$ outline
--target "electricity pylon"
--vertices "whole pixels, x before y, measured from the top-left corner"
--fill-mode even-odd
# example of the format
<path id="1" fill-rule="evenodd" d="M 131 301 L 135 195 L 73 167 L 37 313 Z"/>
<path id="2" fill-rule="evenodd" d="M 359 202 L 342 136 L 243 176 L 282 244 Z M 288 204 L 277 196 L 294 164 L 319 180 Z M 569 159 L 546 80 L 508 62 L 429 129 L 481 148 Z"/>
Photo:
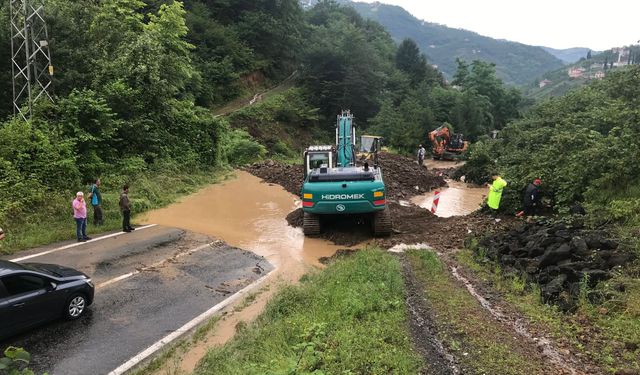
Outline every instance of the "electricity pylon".
<path id="1" fill-rule="evenodd" d="M 36 101 L 44 99 L 53 101 L 50 93 L 52 82 L 53 68 L 49 48 L 48 35 L 44 12 L 44 0 L 10 0 L 11 36 L 13 85 L 13 103 L 14 115 L 18 114 L 25 120 L 31 117 L 33 105 Z"/>

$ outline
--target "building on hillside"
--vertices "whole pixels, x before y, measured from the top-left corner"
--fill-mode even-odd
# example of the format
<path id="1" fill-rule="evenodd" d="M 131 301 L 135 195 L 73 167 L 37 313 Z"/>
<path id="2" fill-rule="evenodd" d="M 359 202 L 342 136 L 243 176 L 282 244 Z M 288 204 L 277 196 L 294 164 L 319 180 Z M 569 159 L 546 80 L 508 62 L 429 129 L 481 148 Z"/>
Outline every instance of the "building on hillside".
<path id="1" fill-rule="evenodd" d="M 553 82 L 547 79 L 545 79 L 539 82 L 539 88 L 542 88 L 551 83 Z"/>
<path id="2" fill-rule="evenodd" d="M 552 83 L 552 81 L 547 79 L 545 79 L 539 82 L 539 87 L 542 88 L 546 86 L 551 83 Z"/>
<path id="3" fill-rule="evenodd" d="M 606 75 L 604 71 L 597 71 L 593 76 L 593 78 L 598 79 L 603 79 L 605 76 Z"/>
<path id="4" fill-rule="evenodd" d="M 621 47 L 619 48 L 614 48 L 612 51 L 618 55 L 617 61 L 614 61 L 613 64 L 614 67 L 622 67 L 628 65 L 630 61 L 631 55 L 631 50 L 627 48 Z"/>
<path id="5" fill-rule="evenodd" d="M 579 78 L 583 76 L 585 72 L 585 69 L 581 67 L 577 67 L 579 68 L 571 68 L 568 70 L 568 74 L 570 78 Z"/>

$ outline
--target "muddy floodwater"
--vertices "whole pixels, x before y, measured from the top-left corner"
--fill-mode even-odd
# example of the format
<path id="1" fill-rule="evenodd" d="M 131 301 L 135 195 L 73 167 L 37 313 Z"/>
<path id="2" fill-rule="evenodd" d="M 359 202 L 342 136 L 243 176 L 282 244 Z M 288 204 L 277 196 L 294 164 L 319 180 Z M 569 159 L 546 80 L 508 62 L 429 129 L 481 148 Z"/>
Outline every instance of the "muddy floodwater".
<path id="1" fill-rule="evenodd" d="M 191 373 L 210 347 L 223 344 L 233 336 L 238 323 L 251 321 L 262 311 L 268 300 L 276 291 L 278 282 L 297 282 L 302 275 L 314 266 L 321 266 L 319 259 L 333 255 L 340 247 L 321 239 L 306 238 L 301 229 L 289 226 L 286 220 L 287 215 L 301 205 L 297 197 L 285 191 L 282 187 L 265 183 L 257 177 L 242 171 L 236 171 L 234 177 L 224 182 L 210 186 L 166 208 L 150 212 L 143 217 L 144 222 L 180 228 L 218 238 L 233 246 L 253 252 L 266 258 L 275 268 L 265 286 L 267 291 L 259 295 L 252 304 L 237 312 L 231 312 L 217 323 L 215 331 L 209 334 L 205 340 L 193 346 L 182 357 L 178 366 L 182 373 Z"/>
<path id="2" fill-rule="evenodd" d="M 475 187 L 461 182 L 453 181 L 447 181 L 449 187 L 439 189 L 423 195 L 412 198 L 411 203 L 430 210 L 433 204 L 433 199 L 436 191 L 440 192 L 439 197 L 439 201 L 435 215 L 442 217 L 446 217 L 467 215 L 480 208 L 488 191 L 486 187 Z"/>
<path id="3" fill-rule="evenodd" d="M 224 241 L 233 246 L 251 251 L 266 258 L 277 268 L 276 272 L 286 280 L 295 281 L 311 266 L 320 265 L 319 258 L 333 255 L 339 247 L 321 239 L 306 238 L 300 228 L 293 228 L 287 224 L 286 215 L 300 206 L 299 199 L 278 186 L 264 183 L 258 178 L 244 171 L 236 171 L 235 176 L 225 182 L 208 187 L 166 208 L 149 212 L 144 218 L 145 222 L 186 229 L 195 232 L 210 235 Z"/>

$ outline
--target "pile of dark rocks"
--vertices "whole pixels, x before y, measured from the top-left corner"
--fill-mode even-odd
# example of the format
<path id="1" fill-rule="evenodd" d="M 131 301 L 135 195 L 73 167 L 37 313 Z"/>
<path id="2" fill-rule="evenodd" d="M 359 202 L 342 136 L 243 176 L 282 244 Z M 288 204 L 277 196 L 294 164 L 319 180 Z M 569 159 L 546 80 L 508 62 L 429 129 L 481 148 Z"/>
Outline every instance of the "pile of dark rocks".
<path id="1" fill-rule="evenodd" d="M 539 284 L 544 301 L 555 304 L 564 310 L 570 310 L 575 307 L 581 292 L 587 284 L 591 289 L 599 282 L 610 278 L 617 267 L 623 266 L 632 260 L 631 254 L 620 249 L 619 245 L 605 230 L 587 230 L 579 220 L 572 223 L 562 223 L 543 220 L 527 224 L 503 234 L 483 239 L 480 244 L 487 257 L 501 265 L 504 272 L 524 275 L 528 281 Z"/>

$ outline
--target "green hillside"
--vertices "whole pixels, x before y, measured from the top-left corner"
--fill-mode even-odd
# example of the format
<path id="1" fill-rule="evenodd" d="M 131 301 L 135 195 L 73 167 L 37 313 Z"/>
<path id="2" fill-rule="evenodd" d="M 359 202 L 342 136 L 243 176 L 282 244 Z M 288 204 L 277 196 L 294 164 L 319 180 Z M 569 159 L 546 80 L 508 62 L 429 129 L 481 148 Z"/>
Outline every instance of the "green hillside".
<path id="1" fill-rule="evenodd" d="M 443 25 L 421 21 L 413 16 L 401 7 L 377 3 L 372 4 L 352 2 L 347 2 L 363 16 L 377 21 L 387 28 L 394 40 L 399 41 L 407 37 L 415 40 L 431 64 L 435 64 L 448 78 L 453 75 L 457 66 L 455 62 L 457 57 L 469 61 L 478 59 L 495 63 L 498 76 L 507 83 L 514 84 L 526 84 L 547 71 L 557 69 L 563 66 L 563 62 L 539 47 L 530 46 L 519 43 L 489 38 L 467 30 L 450 28 Z"/>
<path id="2" fill-rule="evenodd" d="M 562 61 L 567 64 L 572 64 L 578 61 L 582 58 L 585 58 L 590 50 L 589 48 L 579 47 L 563 49 L 556 49 L 548 47 L 541 46 L 541 48 Z M 592 54 L 599 53 L 599 52 L 592 51 Z"/>

